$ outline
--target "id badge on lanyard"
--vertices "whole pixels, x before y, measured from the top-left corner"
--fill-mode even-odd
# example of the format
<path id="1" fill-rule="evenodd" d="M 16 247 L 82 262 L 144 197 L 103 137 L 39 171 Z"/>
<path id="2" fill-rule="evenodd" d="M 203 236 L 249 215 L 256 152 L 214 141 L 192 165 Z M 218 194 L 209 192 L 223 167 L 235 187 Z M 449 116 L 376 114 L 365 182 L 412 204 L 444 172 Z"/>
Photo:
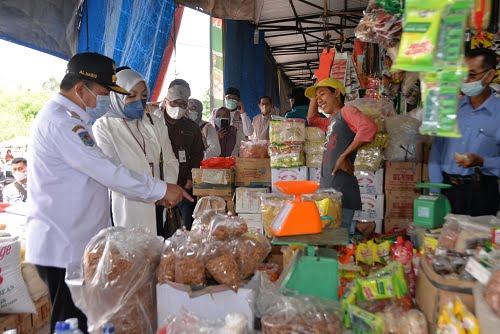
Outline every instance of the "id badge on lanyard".
<path id="1" fill-rule="evenodd" d="M 186 154 L 185 150 L 181 149 L 183 150 L 179 150 L 178 155 L 179 153 L 179 161 L 180 163 L 184 163 L 187 162 Z"/>

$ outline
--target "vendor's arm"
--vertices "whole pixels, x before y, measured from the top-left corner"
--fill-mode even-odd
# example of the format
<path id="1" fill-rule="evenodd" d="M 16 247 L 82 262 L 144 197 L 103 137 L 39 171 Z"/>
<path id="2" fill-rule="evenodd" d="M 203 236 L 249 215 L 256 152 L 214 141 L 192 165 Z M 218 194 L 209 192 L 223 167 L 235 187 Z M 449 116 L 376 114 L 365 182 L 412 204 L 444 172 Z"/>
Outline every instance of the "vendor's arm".
<path id="1" fill-rule="evenodd" d="M 443 151 L 444 139 L 439 137 L 434 137 L 433 140 L 429 158 L 428 166 L 429 178 L 431 183 L 443 183 L 442 166 L 442 157 Z"/>
<path id="2" fill-rule="evenodd" d="M 208 146 L 205 152 L 204 158 L 207 159 L 213 157 L 217 157 L 221 154 L 221 150 L 220 143 L 219 141 L 217 132 L 212 124 L 209 123 L 205 125 L 207 128 L 207 146 Z"/>
<path id="3" fill-rule="evenodd" d="M 327 132 L 328 127 L 330 123 L 330 119 L 326 118 L 321 118 L 318 111 L 318 106 L 316 98 L 312 98 L 309 105 L 307 119 L 308 125 L 320 128 L 323 132 Z"/>
<path id="4" fill-rule="evenodd" d="M 254 129 L 251 121 L 242 102 L 240 100 L 237 105 L 241 107 L 239 111 L 241 115 L 243 130 L 244 135 L 249 137 L 250 136 L 254 133 Z"/>
<path id="5" fill-rule="evenodd" d="M 368 142 L 372 141 L 378 130 L 378 126 L 369 118 L 364 115 L 356 108 L 347 106 L 341 109 L 342 117 L 346 122 L 351 130 L 356 134 L 352 142 L 339 158 L 334 169 L 332 174 L 336 174 L 340 170 L 352 175 L 354 174 L 354 166 L 348 158 L 362 146 Z"/>

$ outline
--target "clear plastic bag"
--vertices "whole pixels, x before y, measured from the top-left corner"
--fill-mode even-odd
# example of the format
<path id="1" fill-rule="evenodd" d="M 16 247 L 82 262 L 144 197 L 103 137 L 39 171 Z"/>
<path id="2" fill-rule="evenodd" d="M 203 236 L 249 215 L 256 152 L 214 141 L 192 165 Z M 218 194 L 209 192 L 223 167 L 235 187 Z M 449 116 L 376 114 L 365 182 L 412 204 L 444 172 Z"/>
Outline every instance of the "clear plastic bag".
<path id="1" fill-rule="evenodd" d="M 341 226 L 342 199 L 342 193 L 336 190 L 332 189 L 322 189 L 317 191 L 313 194 L 303 195 L 304 199 L 310 200 L 315 202 L 318 208 L 320 216 L 328 216 L 332 218 L 331 227 L 336 228 Z M 330 221 L 325 221 L 321 223 L 323 224 L 323 228 L 330 224 Z"/>
<path id="2" fill-rule="evenodd" d="M 204 214 L 209 210 L 214 210 L 220 213 L 225 213 L 226 207 L 226 202 L 223 198 L 215 196 L 206 196 L 199 199 L 193 212 L 193 218 L 196 219 L 200 218 Z"/>
<path id="3" fill-rule="evenodd" d="M 379 116 L 388 117 L 396 115 L 395 111 L 394 106 L 391 102 L 377 99 L 367 98 L 362 98 L 352 101 L 346 102 L 346 105 L 353 106 L 357 108 L 366 116 L 372 119 L 379 117 Z"/>
<path id="4" fill-rule="evenodd" d="M 357 152 L 356 158 L 354 164 L 355 170 L 360 171 L 375 171 L 381 167 L 383 160 L 382 149 L 377 147 L 361 147 Z"/>
<path id="5" fill-rule="evenodd" d="M 269 147 L 269 151 L 271 168 L 290 168 L 304 166 L 305 162 L 303 146 L 302 144 L 288 144 L 276 145 L 274 144 Z"/>
<path id="6" fill-rule="evenodd" d="M 240 279 L 240 273 L 236 258 L 228 244 L 220 241 L 213 241 L 204 248 L 204 258 L 206 269 L 209 273 L 219 284 L 223 284 L 230 288 L 234 291 L 238 290 Z"/>
<path id="7" fill-rule="evenodd" d="M 422 162 L 422 148 L 423 138 L 419 133 L 420 122 L 414 118 L 407 115 L 397 115 L 399 116 L 390 117 L 385 119 L 385 124 L 386 130 L 389 136 L 389 142 L 387 147 L 385 150 L 385 156 L 388 161 L 399 161 Z"/>
<path id="8" fill-rule="evenodd" d="M 270 142 L 274 144 L 293 143 L 301 143 L 305 141 L 306 137 L 306 133 L 305 120 L 301 119 L 286 119 L 282 117 L 276 116 L 272 116 L 272 119 L 270 123 Z"/>
<path id="9" fill-rule="evenodd" d="M 312 168 L 319 168 L 322 166 L 323 154 L 323 153 L 319 154 L 307 154 L 306 157 L 306 166 Z"/>
<path id="10" fill-rule="evenodd" d="M 496 314 L 500 318 L 500 270 L 492 273 L 489 280 L 484 289 L 484 297 L 487 303 Z"/>
<path id="11" fill-rule="evenodd" d="M 204 244 L 187 242 L 179 247 L 176 253 L 175 266 L 175 282 L 178 283 L 196 287 L 207 285 L 207 279 L 205 273 L 205 265 L 203 257 L 203 252 Z"/>
<path id="12" fill-rule="evenodd" d="M 309 126 L 307 127 L 306 128 L 306 141 L 311 141 L 316 142 L 318 141 L 324 143 L 326 139 L 326 135 L 324 131 L 317 127 Z"/>
<path id="13" fill-rule="evenodd" d="M 294 197 L 287 195 L 276 193 L 266 193 L 261 195 L 261 208 L 262 218 L 264 229 L 265 235 L 269 238 L 274 237 L 270 230 L 270 226 L 280 211 L 282 206 L 286 200 L 290 200 Z"/>
<path id="14" fill-rule="evenodd" d="M 103 230 L 89 242 L 84 252 L 83 265 L 79 263 L 70 264 L 67 269 L 66 280 L 76 306 L 86 314 L 90 333 L 98 333 L 104 323 L 113 323 L 118 333 L 154 333 L 156 326 L 156 310 L 154 289 L 156 282 L 155 272 L 160 260 L 163 244 L 162 239 L 151 235 L 149 231 L 142 229 L 127 229 L 119 227 L 112 227 Z"/>
<path id="15" fill-rule="evenodd" d="M 257 140 L 255 141 L 243 141 L 240 146 L 239 157 L 242 158 L 251 158 L 256 159 L 269 158 L 268 151 L 269 141 L 263 140 Z"/>
<path id="16" fill-rule="evenodd" d="M 304 150 L 306 154 L 313 154 L 317 155 L 319 154 L 323 155 L 325 149 L 324 144 L 325 146 L 325 142 L 323 141 L 306 141 L 305 143 Z"/>
<path id="17" fill-rule="evenodd" d="M 187 236 L 185 232 L 181 230 L 177 230 L 175 234 L 170 238 L 166 240 L 165 239 L 164 248 L 161 258 L 160 263 L 157 270 L 157 277 L 158 283 L 162 284 L 169 281 L 174 282 L 175 280 L 175 273 L 176 253 L 179 248 L 186 242 Z"/>
<path id="18" fill-rule="evenodd" d="M 254 310 L 254 314 L 261 319 L 263 334 L 275 334 L 292 333 L 303 334 L 307 333 L 314 334 L 333 334 L 342 333 L 342 328 L 340 320 L 341 311 L 339 302 L 304 296 L 283 295 L 279 290 L 279 286 L 272 284 L 267 278 L 262 277 L 259 287 L 252 293 L 249 301 L 251 306 Z"/>
<path id="19" fill-rule="evenodd" d="M 260 233 L 256 231 L 247 232 L 247 233 L 239 238 L 232 241 L 231 246 L 232 244 L 233 249 L 239 269 L 240 279 L 243 280 L 247 279 L 257 271 L 259 267 L 271 251 L 271 245 L 267 239 Z"/>
<path id="20" fill-rule="evenodd" d="M 191 334 L 195 333 L 216 334 L 247 334 L 248 320 L 245 315 L 237 313 L 230 313 L 223 319 L 210 320 L 201 318 L 191 312 L 184 311 L 177 315 L 169 317 L 165 322 L 164 326 L 158 330 L 158 334 Z"/>
<path id="21" fill-rule="evenodd" d="M 248 231 L 248 227 L 244 219 L 240 217 L 228 215 L 216 214 L 211 220 L 209 236 L 209 240 L 223 241 L 227 242 L 240 237 Z"/>

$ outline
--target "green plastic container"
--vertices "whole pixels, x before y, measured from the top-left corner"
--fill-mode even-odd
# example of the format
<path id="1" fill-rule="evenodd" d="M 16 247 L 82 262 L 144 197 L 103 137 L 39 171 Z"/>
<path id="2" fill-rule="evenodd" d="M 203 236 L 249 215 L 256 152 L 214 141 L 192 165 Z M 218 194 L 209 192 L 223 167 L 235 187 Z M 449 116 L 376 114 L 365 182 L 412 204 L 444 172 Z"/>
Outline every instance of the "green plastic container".
<path id="1" fill-rule="evenodd" d="M 313 246 L 309 246 L 301 251 L 292 265 L 282 284 L 282 288 L 297 291 L 299 294 L 313 296 L 326 299 L 337 300 L 339 299 L 338 293 L 339 281 L 337 254 L 335 250 L 324 248 L 316 248 Z"/>
<path id="2" fill-rule="evenodd" d="M 423 228 L 432 229 L 443 227 L 445 216 L 451 212 L 451 207 L 447 198 L 443 195 L 439 193 L 435 194 L 430 194 L 429 189 L 448 189 L 452 185 L 435 183 L 418 183 L 417 187 L 424 189 L 424 194 L 414 200 L 414 214 L 413 221 L 415 225 Z"/>

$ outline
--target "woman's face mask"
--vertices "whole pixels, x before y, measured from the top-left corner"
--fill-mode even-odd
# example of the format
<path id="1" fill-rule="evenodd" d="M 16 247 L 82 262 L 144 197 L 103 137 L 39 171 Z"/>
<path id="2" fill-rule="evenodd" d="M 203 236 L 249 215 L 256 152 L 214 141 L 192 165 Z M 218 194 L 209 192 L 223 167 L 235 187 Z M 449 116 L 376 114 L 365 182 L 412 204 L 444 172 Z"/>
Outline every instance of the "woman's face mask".
<path id="1" fill-rule="evenodd" d="M 124 109 L 124 113 L 127 118 L 132 119 L 142 119 L 144 114 L 145 106 L 146 108 L 147 99 L 143 99 L 139 100 L 136 100 L 125 104 Z"/>
<path id="2" fill-rule="evenodd" d="M 192 110 L 188 111 L 188 118 L 191 119 L 191 120 L 196 122 L 198 117 L 198 112 L 194 111 L 190 111 Z"/>
<path id="3" fill-rule="evenodd" d="M 171 117 L 173 119 L 178 120 L 185 116 L 188 108 L 180 108 L 179 106 L 175 107 L 172 107 L 168 102 L 166 105 L 166 111 L 170 118 Z"/>

